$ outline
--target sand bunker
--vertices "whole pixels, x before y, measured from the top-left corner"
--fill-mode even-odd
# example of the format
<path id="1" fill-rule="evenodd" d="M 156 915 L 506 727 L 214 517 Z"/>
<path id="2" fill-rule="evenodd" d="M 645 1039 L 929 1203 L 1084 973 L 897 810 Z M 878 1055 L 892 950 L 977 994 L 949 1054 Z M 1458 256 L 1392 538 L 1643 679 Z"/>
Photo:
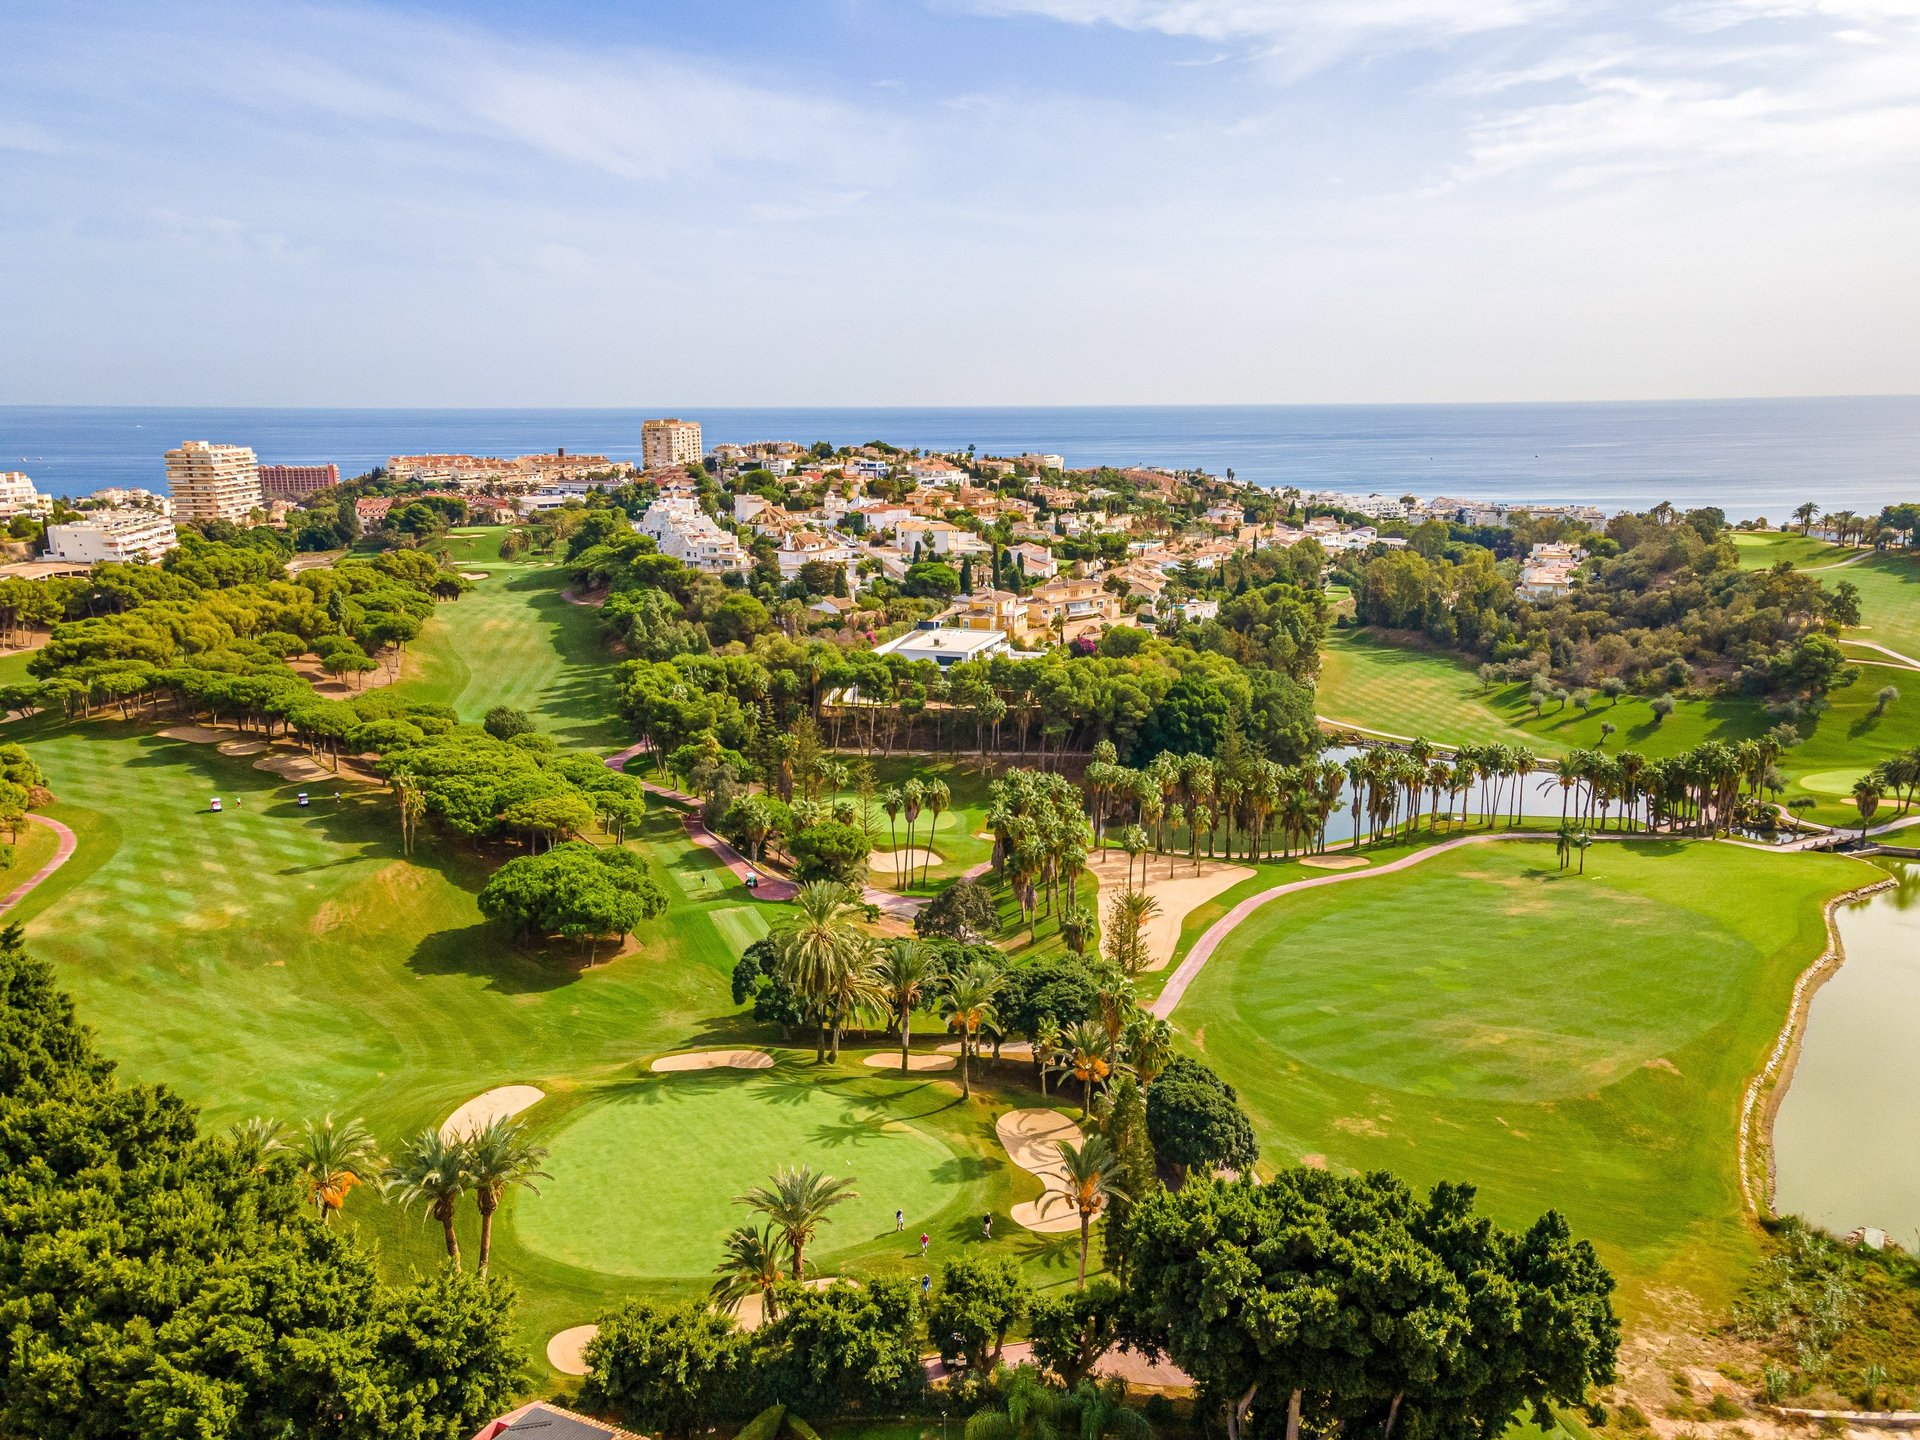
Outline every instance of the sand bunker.
<path id="1" fill-rule="evenodd" d="M 1052 1110 L 1034 1108 L 1011 1111 L 997 1119 L 996 1131 L 1012 1162 L 1040 1178 L 1045 1191 L 1039 1200 L 1015 1203 L 1009 1212 L 1015 1223 L 1038 1233 L 1062 1233 L 1079 1230 L 1079 1212 L 1064 1196 L 1065 1172 L 1057 1147 L 1061 1140 L 1079 1142 L 1082 1133 L 1073 1121 Z"/>
<path id="2" fill-rule="evenodd" d="M 910 1054 L 907 1069 L 911 1071 L 946 1071 L 957 1067 L 956 1054 Z M 898 1051 L 876 1053 L 865 1057 L 863 1063 L 870 1068 L 899 1071 L 900 1057 Z"/>
<path id="3" fill-rule="evenodd" d="M 748 1049 L 732 1049 L 682 1053 L 663 1056 L 653 1061 L 650 1068 L 657 1072 L 681 1072 L 728 1068 L 747 1070 L 770 1069 L 774 1064 L 773 1057 L 763 1051 Z"/>
<path id="4" fill-rule="evenodd" d="M 460 1106 L 440 1127 L 440 1137 L 449 1141 L 464 1138 L 478 1132 L 497 1119 L 511 1117 L 524 1111 L 545 1097 L 544 1092 L 531 1085 L 520 1084 L 500 1087 L 487 1091 Z"/>
<path id="5" fill-rule="evenodd" d="M 217 744 L 223 741 L 229 741 L 235 738 L 234 732 L 218 730 L 196 725 L 180 725 L 165 728 L 157 732 L 162 737 L 200 744 Z"/>
<path id="6" fill-rule="evenodd" d="M 1370 864 L 1369 860 L 1363 857 L 1347 855 L 1322 855 L 1302 857 L 1299 862 L 1303 867 L 1336 871 L 1363 868 Z"/>
<path id="7" fill-rule="evenodd" d="M 472 581 L 479 581 L 489 578 L 489 572 L 479 571 L 462 570 L 456 572 L 460 578 Z"/>
<path id="8" fill-rule="evenodd" d="M 758 1329 L 765 1322 L 764 1297 L 757 1292 L 743 1298 L 734 1312 L 734 1319 L 742 1330 L 750 1332 Z M 843 1277 L 814 1277 L 803 1282 L 807 1288 L 818 1291 L 827 1289 Z"/>
<path id="9" fill-rule="evenodd" d="M 886 850 L 873 850 L 869 856 L 869 869 L 887 875 L 896 875 L 903 866 L 910 865 L 916 871 L 926 866 L 937 866 L 945 863 L 938 853 L 925 848 L 916 847 L 912 849 Z"/>
<path id="10" fill-rule="evenodd" d="M 552 1368 L 563 1374 L 583 1377 L 588 1371 L 584 1352 L 588 1344 L 599 1332 L 596 1324 L 588 1324 L 561 1331 L 550 1339 L 546 1348 L 546 1357 Z"/>
<path id="11" fill-rule="evenodd" d="M 1031 1064 L 1034 1055 L 1031 1044 L 1025 1041 L 1010 1041 L 1002 1044 L 998 1059 L 1005 1063 L 1017 1062 Z M 975 1061 L 991 1061 L 995 1059 L 990 1043 L 977 1043 Z M 937 1054 L 957 1057 L 960 1052 L 960 1041 L 952 1041 L 938 1047 Z"/>
<path id="12" fill-rule="evenodd" d="M 217 743 L 216 750 L 222 755 L 235 757 L 255 755 L 262 753 L 269 749 L 268 743 L 260 740 L 238 739 L 228 739 Z"/>
<path id="13" fill-rule="evenodd" d="M 291 781 L 309 783 L 327 780 L 337 780 L 337 774 L 305 755 L 280 753 L 266 756 L 254 762 L 254 768 L 280 775 Z"/>
<path id="14" fill-rule="evenodd" d="M 1147 863 L 1148 878 L 1143 888 L 1139 882 L 1139 863 L 1134 864 L 1135 884 L 1158 902 L 1159 913 L 1147 922 L 1144 933 L 1148 961 L 1143 968 L 1150 971 L 1163 969 L 1172 959 L 1186 916 L 1235 884 L 1254 875 L 1250 867 L 1201 860 L 1198 875 L 1191 861 L 1174 861 L 1172 878 L 1167 876 L 1168 860 L 1162 856 Z M 1129 861 L 1124 852 L 1104 851 L 1089 866 L 1101 884 L 1102 917 L 1112 896 L 1125 892 Z"/>

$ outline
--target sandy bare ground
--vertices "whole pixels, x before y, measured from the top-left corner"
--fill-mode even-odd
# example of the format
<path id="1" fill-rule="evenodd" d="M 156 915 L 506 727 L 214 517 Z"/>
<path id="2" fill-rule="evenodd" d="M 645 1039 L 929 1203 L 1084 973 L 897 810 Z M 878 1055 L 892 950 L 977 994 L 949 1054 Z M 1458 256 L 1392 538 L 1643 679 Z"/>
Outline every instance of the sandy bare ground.
<path id="1" fill-rule="evenodd" d="M 1064 1188 L 1064 1170 L 1057 1145 L 1063 1140 L 1079 1142 L 1082 1132 L 1072 1120 L 1052 1110 L 1034 1108 L 1010 1110 L 996 1121 L 996 1131 L 1012 1162 L 1041 1179 L 1044 1189 L 1040 1200 L 1017 1202 L 1009 1211 L 1015 1223 L 1038 1233 L 1062 1233 L 1079 1230 L 1079 1213 L 1067 1200 Z"/>
<path id="2" fill-rule="evenodd" d="M 459 577 L 472 581 L 479 581 L 489 578 L 489 572 L 481 571 L 461 570 L 456 572 Z"/>
<path id="3" fill-rule="evenodd" d="M 945 863 L 938 853 L 926 848 L 917 847 L 910 849 L 886 850 L 878 849 L 871 851 L 869 857 L 869 869 L 890 878 L 896 877 L 901 867 L 909 865 L 916 871 L 926 866 L 937 866 Z"/>
<path id="4" fill-rule="evenodd" d="M 348 699 L 355 695 L 393 683 L 400 675 L 402 658 L 395 652 L 376 657 L 381 663 L 376 669 L 351 678 L 329 676 L 317 660 L 310 657 L 295 658 L 288 661 L 290 668 L 311 684 L 318 695 L 331 699 Z"/>
<path id="5" fill-rule="evenodd" d="M 224 756 L 235 757 L 258 755 L 270 749 L 268 742 L 255 739 L 228 739 L 217 743 L 216 750 Z"/>
<path id="6" fill-rule="evenodd" d="M 1363 868 L 1371 863 L 1367 858 L 1354 856 L 1320 855 L 1302 857 L 1299 862 L 1303 867 L 1324 870 L 1346 870 Z"/>
<path id="7" fill-rule="evenodd" d="M 957 1067 L 956 1055 L 937 1054 L 910 1054 L 907 1069 L 911 1072 L 949 1071 Z M 900 1071 L 898 1050 L 889 1052 L 879 1052 L 865 1057 L 863 1061 L 865 1065 L 875 1069 Z"/>
<path id="8" fill-rule="evenodd" d="M 748 1049 L 732 1049 L 681 1053 L 663 1056 L 653 1061 L 650 1068 L 656 1072 L 683 1072 L 727 1068 L 750 1070 L 768 1069 L 774 1065 L 774 1057 L 763 1051 Z"/>
<path id="9" fill-rule="evenodd" d="M 1032 1045 L 1025 1041 L 1010 1041 L 1002 1044 L 998 1058 L 1001 1062 L 1031 1064 L 1033 1057 Z M 937 1047 L 937 1054 L 957 1057 L 960 1052 L 960 1041 L 952 1041 Z M 977 1044 L 975 1060 L 991 1062 L 995 1059 L 990 1044 Z"/>
<path id="10" fill-rule="evenodd" d="M 588 1371 L 584 1353 L 588 1344 L 597 1334 L 598 1328 L 595 1323 L 570 1328 L 557 1333 L 549 1341 L 546 1348 L 546 1356 L 551 1367 L 562 1374 L 583 1377 Z"/>
<path id="11" fill-rule="evenodd" d="M 1167 877 L 1165 856 L 1148 862 L 1148 879 L 1143 888 L 1139 883 L 1137 862 L 1135 885 L 1158 902 L 1159 912 L 1145 926 L 1145 943 L 1149 958 L 1145 970 L 1160 970 L 1171 962 L 1186 916 L 1235 884 L 1254 875 L 1250 867 L 1201 860 L 1197 875 L 1191 862 L 1175 861 L 1173 878 Z M 1088 866 L 1100 882 L 1103 900 L 1125 892 L 1128 858 L 1123 852 L 1107 851 L 1099 853 Z"/>
<path id="12" fill-rule="evenodd" d="M 439 1132 L 443 1140 L 452 1141 L 468 1137 L 484 1129 L 495 1120 L 515 1116 L 544 1098 L 544 1092 L 532 1085 L 518 1084 L 494 1088 L 462 1104 L 442 1125 Z"/>
<path id="13" fill-rule="evenodd" d="M 254 762 L 254 768 L 279 775 L 291 781 L 308 783 L 339 779 L 336 774 L 307 755 L 281 752 L 264 756 Z"/>
<path id="14" fill-rule="evenodd" d="M 735 1320 L 741 1329 L 750 1332 L 756 1330 L 765 1323 L 764 1297 L 756 1293 L 743 1298 L 734 1313 Z M 844 1277 L 819 1276 L 802 1282 L 810 1289 L 823 1291 Z"/>
<path id="15" fill-rule="evenodd" d="M 234 732 L 218 730 L 196 725 L 187 724 L 168 727 L 157 732 L 161 737 L 199 744 L 217 744 L 235 739 Z"/>

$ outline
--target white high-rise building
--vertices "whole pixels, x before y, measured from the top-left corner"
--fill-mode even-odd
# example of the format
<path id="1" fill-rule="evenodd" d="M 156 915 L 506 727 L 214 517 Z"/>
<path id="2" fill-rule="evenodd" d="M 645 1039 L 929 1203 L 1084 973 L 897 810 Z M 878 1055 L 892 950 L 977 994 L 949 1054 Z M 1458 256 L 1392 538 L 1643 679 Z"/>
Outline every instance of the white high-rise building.
<path id="1" fill-rule="evenodd" d="M 643 468 L 650 470 L 677 467 L 698 463 L 703 457 L 702 434 L 699 422 L 670 418 L 644 420 L 642 428 Z"/>
<path id="2" fill-rule="evenodd" d="M 188 440 L 166 454 L 167 473 L 176 516 L 181 520 L 200 523 L 222 520 L 243 524 L 252 512 L 264 505 L 256 455 L 252 448 Z"/>

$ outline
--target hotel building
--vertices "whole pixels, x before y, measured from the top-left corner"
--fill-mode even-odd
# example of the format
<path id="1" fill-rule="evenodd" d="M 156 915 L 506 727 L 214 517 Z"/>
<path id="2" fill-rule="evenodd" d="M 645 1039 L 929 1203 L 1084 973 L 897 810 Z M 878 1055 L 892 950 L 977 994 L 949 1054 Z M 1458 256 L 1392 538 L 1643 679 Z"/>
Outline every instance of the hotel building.
<path id="1" fill-rule="evenodd" d="M 642 428 L 642 447 L 643 469 L 650 470 L 672 468 L 699 463 L 703 456 L 702 433 L 699 423 L 675 418 L 644 420 Z"/>
<path id="2" fill-rule="evenodd" d="M 252 448 L 188 440 L 166 454 L 167 475 L 177 518 L 202 524 L 218 520 L 242 523 L 264 503 L 256 456 Z"/>

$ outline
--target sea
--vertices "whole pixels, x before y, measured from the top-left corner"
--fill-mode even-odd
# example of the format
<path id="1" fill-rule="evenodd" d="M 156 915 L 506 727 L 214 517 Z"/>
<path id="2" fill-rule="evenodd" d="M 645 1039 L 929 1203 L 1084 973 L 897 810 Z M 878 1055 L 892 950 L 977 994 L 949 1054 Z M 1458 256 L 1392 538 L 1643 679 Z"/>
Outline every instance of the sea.
<path id="1" fill-rule="evenodd" d="M 109 485 L 165 489 L 163 452 L 187 438 L 249 445 L 264 463 L 335 463 L 350 477 L 403 453 L 521 454 L 556 450 L 638 460 L 642 418 L 668 414 L 701 421 L 706 444 L 781 439 L 855 444 L 873 440 L 938 451 L 976 447 L 980 454 L 1059 453 L 1072 468 L 1137 465 L 1196 468 L 1270 486 L 1384 495 L 1438 495 L 1510 503 L 1583 503 L 1609 510 L 1719 506 L 1733 519 L 1782 518 L 1806 500 L 1828 511 L 1875 512 L 1884 504 L 1920 500 L 1920 396 L 1609 403 L 1073 407 L 512 409 L 319 409 L 0 406 L 0 470 L 24 470 L 47 494 L 76 495 Z"/>

